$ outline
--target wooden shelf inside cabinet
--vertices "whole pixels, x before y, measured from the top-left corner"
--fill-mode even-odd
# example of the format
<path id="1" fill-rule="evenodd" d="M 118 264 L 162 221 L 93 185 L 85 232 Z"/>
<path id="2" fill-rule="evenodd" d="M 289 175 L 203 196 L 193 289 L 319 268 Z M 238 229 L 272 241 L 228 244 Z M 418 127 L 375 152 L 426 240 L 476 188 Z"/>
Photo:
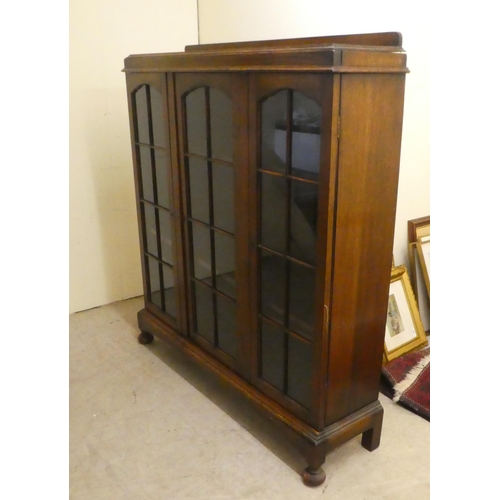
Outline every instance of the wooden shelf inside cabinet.
<path id="1" fill-rule="evenodd" d="M 125 61 L 142 262 L 145 303 L 138 315 L 141 343 L 147 344 L 157 337 L 174 345 L 240 391 L 283 430 L 283 434 L 298 446 L 307 465 L 302 475 L 305 485 L 316 486 L 326 479 L 322 466 L 328 452 L 361 433 L 363 446 L 371 451 L 379 446 L 383 412 L 378 395 L 392 254 L 401 137 L 406 58 L 399 32 L 191 46 L 182 53 L 131 55 Z"/>

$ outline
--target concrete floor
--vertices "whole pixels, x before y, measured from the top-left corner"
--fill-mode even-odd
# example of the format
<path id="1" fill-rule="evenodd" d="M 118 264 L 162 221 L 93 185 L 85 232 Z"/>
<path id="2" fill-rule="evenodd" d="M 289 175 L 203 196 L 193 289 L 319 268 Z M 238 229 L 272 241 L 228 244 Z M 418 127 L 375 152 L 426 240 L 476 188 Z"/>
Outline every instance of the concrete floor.
<path id="1" fill-rule="evenodd" d="M 385 411 L 381 445 L 372 454 L 361 447 L 359 436 L 328 455 L 323 467 L 327 476 L 325 484 L 313 489 L 304 486 L 299 475 L 305 465 L 302 458 L 248 402 L 227 387 L 221 388 L 216 379 L 167 345 L 157 340 L 145 347 L 137 343 L 136 313 L 142 306 L 142 298 L 136 298 L 71 315 L 70 323 L 70 500 L 134 500 L 300 500 L 304 499 L 367 500 L 383 499 L 420 500 L 430 498 L 430 423 L 397 405 L 381 394 L 380 399 Z"/>

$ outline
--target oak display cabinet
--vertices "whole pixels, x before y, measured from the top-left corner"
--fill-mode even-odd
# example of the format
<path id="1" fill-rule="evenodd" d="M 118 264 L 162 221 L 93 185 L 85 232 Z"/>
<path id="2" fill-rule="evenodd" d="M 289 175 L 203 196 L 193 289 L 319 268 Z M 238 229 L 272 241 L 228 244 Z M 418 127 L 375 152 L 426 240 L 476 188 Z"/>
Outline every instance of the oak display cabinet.
<path id="1" fill-rule="evenodd" d="M 139 341 L 145 345 L 157 337 L 173 344 L 244 394 L 298 446 L 307 464 L 302 476 L 306 485 L 320 485 L 326 477 L 322 468 L 327 452 L 361 434 L 363 447 L 371 451 L 379 446 L 383 413 L 378 396 L 391 268 L 402 123 L 406 61 L 400 33 L 381 33 L 284 40 L 188 46 L 183 53 L 132 55 L 125 59 L 145 299 L 145 307 L 138 313 Z"/>

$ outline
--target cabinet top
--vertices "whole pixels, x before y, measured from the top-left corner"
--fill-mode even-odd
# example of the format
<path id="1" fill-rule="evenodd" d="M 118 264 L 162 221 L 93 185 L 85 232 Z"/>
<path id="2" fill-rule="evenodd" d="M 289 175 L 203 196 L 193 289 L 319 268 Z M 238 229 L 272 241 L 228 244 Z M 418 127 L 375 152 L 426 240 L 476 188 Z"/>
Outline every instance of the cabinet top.
<path id="1" fill-rule="evenodd" d="M 360 34 L 243 42 L 187 45 L 184 52 L 131 55 L 125 59 L 125 72 L 132 72 L 251 71 L 289 71 L 371 73 L 406 73 L 406 54 L 402 47 L 402 35 L 396 32 Z"/>

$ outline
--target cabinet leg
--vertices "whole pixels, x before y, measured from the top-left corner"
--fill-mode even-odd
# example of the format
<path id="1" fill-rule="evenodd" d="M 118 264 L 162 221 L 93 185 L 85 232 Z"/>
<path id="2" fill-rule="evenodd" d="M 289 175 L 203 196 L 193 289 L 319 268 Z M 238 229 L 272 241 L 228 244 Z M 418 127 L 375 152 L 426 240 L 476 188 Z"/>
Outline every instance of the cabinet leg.
<path id="1" fill-rule="evenodd" d="M 307 467 L 302 474 L 303 483 L 308 486 L 313 487 L 321 485 L 325 481 L 326 477 L 324 470 L 320 466 L 317 470 L 311 467 Z"/>
<path id="2" fill-rule="evenodd" d="M 374 420 L 374 426 L 366 431 L 362 435 L 362 446 L 369 451 L 373 451 L 379 447 L 381 436 L 382 424 L 383 416 L 383 412 L 380 412 Z"/>
<path id="3" fill-rule="evenodd" d="M 141 332 L 138 337 L 138 342 L 141 344 L 145 345 L 150 343 L 154 340 L 154 336 L 150 333 L 149 332 L 141 331 Z"/>
<path id="4" fill-rule="evenodd" d="M 302 475 L 303 482 L 305 485 L 313 487 L 321 485 L 326 479 L 326 475 L 324 471 L 321 466 L 324 462 L 326 457 L 325 452 L 321 450 L 316 448 L 311 451 L 306 458 L 308 465 L 303 472 Z"/>

